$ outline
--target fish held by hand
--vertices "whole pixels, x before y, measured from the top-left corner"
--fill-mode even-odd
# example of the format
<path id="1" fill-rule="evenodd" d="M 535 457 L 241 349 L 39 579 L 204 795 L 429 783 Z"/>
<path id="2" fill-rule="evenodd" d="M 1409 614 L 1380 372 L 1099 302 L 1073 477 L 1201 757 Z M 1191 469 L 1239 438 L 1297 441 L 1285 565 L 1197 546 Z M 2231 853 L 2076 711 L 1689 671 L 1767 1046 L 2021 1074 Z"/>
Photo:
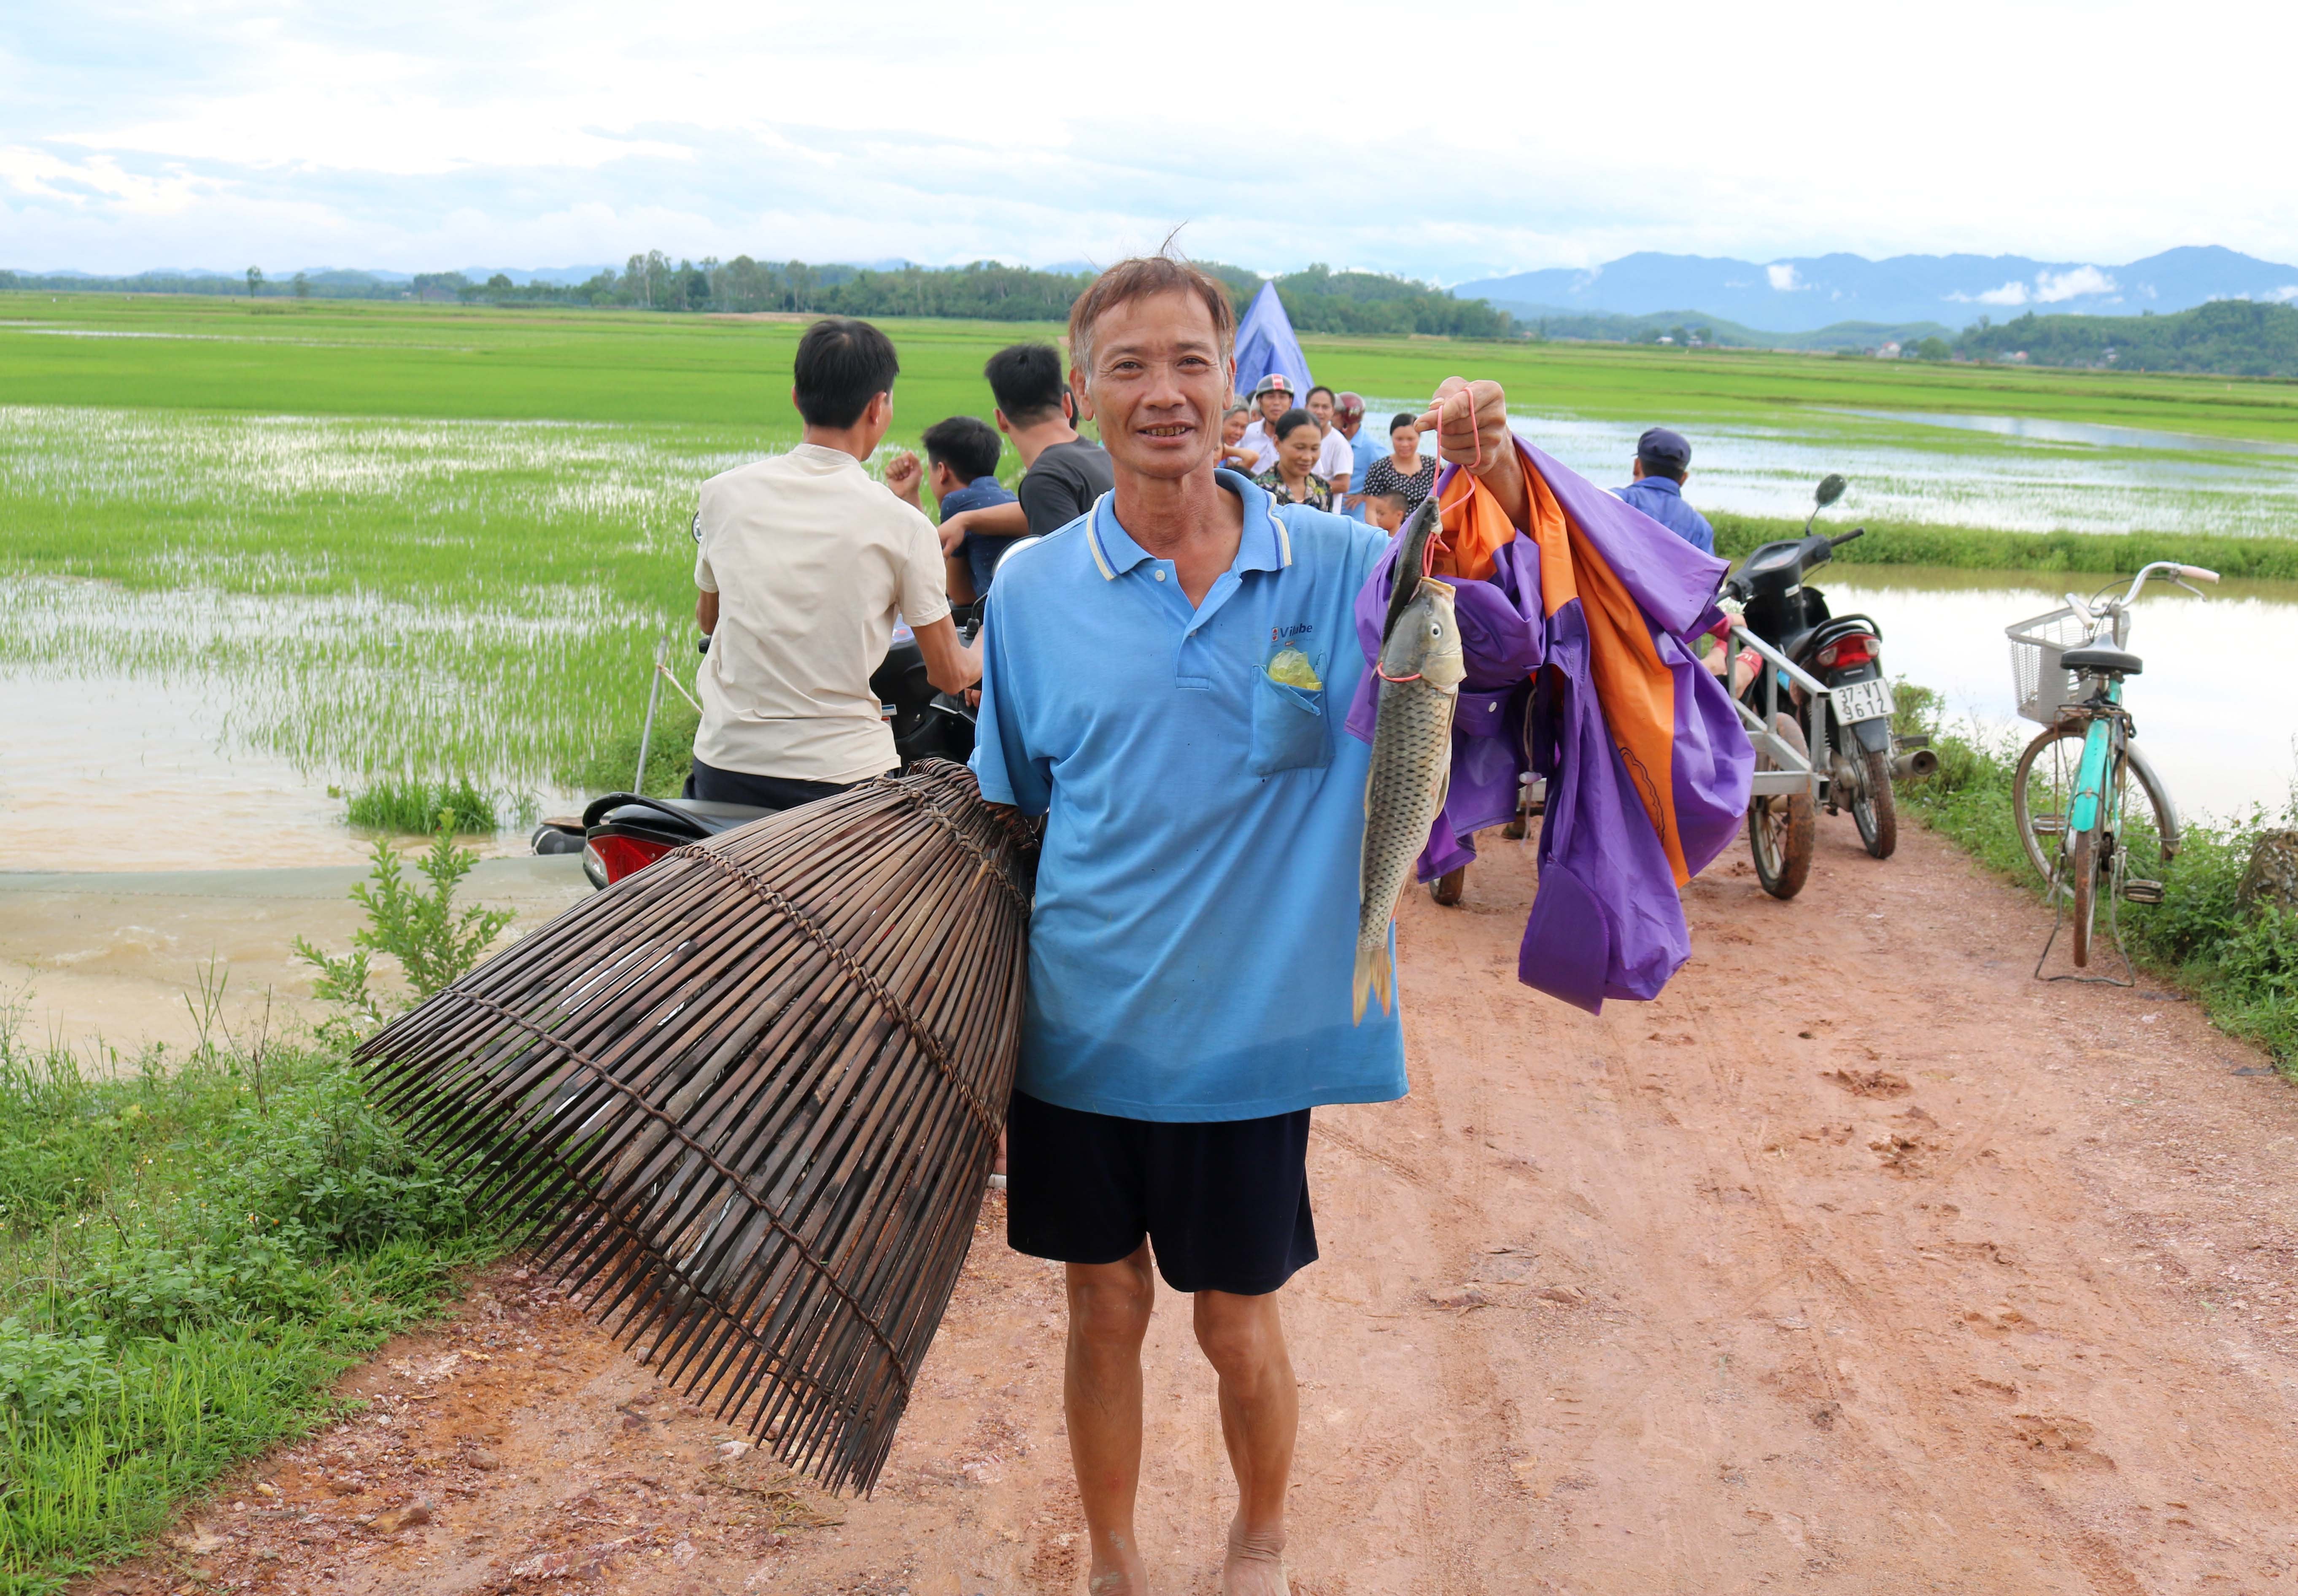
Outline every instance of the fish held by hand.
<path id="1" fill-rule="evenodd" d="M 1361 1023 L 1369 996 L 1377 991 L 1384 1014 L 1394 1012 L 1388 930 L 1400 894 L 1444 803 L 1449 786 L 1453 715 L 1466 666 L 1451 584 L 1423 575 L 1400 559 L 1397 583 L 1415 584 L 1404 605 L 1393 608 L 1377 668 L 1381 679 L 1366 798 L 1366 825 L 1360 864 L 1360 907 L 1352 987 L 1353 1022 Z"/>

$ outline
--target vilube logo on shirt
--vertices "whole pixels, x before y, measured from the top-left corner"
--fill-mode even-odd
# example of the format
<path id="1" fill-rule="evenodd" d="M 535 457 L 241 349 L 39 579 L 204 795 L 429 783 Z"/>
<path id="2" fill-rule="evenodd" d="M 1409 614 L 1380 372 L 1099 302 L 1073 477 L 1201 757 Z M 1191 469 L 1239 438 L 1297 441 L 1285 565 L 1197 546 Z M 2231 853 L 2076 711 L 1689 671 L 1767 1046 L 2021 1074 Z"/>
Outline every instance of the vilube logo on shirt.
<path id="1" fill-rule="evenodd" d="M 1272 626 L 1270 632 L 1270 641 L 1275 642 L 1313 633 L 1316 627 L 1311 624 L 1302 623 L 1288 626 Z"/>

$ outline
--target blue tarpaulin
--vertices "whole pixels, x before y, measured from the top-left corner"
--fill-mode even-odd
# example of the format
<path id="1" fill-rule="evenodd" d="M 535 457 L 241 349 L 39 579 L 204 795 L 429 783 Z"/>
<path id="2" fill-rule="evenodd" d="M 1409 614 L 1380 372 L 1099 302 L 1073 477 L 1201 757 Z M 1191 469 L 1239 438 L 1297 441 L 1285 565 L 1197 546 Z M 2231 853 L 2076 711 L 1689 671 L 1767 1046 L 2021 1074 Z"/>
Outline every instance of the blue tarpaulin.
<path id="1" fill-rule="evenodd" d="M 1264 284 L 1242 319 L 1237 334 L 1236 392 L 1241 400 L 1249 395 L 1261 377 L 1273 370 L 1292 380 L 1296 404 L 1312 385 L 1310 369 L 1272 282 Z"/>

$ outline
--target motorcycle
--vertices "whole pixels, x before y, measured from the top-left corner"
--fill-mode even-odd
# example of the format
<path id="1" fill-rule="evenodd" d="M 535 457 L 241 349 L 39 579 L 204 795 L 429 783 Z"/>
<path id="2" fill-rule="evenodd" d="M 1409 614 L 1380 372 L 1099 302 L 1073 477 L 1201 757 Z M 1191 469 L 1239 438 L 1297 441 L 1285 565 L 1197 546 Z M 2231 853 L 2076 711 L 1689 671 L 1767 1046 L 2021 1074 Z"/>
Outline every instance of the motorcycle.
<path id="1" fill-rule="evenodd" d="M 601 890 L 644 868 L 679 847 L 707 839 L 776 812 L 764 808 L 684 797 L 657 798 L 627 791 L 606 794 L 588 803 L 579 818 L 546 819 L 536 828 L 530 843 L 536 855 L 581 852 L 586 879 Z M 870 680 L 892 732 L 901 768 L 931 757 L 964 764 L 972 753 L 976 714 L 962 696 L 935 690 L 913 633 L 905 624 L 897 624 L 888 652 Z M 668 673 L 658 654 L 641 747 L 639 771 L 643 775 L 661 680 Z M 980 629 L 982 607 L 980 603 L 954 609 L 962 643 L 971 644 Z M 707 655 L 711 640 L 704 636 L 697 650 Z"/>
<path id="2" fill-rule="evenodd" d="M 1865 535 L 1864 527 L 1833 537 L 1812 532 L 1816 517 L 1840 498 L 1847 484 L 1832 473 L 1819 483 L 1803 537 L 1764 544 L 1749 554 L 1725 584 L 1725 593 L 1743 606 L 1743 627 L 1824 688 L 1821 746 L 1826 752 L 1824 798 L 1831 815 L 1848 806 L 1866 850 L 1876 859 L 1888 858 L 1896 848 L 1897 823 L 1893 779 L 1928 775 L 1938 762 L 1922 737 L 1895 738 L 1890 725 L 1895 705 L 1881 659 L 1881 628 L 1865 615 L 1832 616 L 1823 591 L 1806 584 L 1807 575 L 1832 559 L 1833 550 Z M 1785 687 L 1798 708 L 1806 707 L 1810 694 L 1773 666 L 1766 664 L 1741 691 L 1740 701 L 1760 715 Z M 1791 848 L 1800 833 L 1806 858 L 1781 862 L 1797 887 L 1808 865 L 1809 826 L 1791 823 L 1784 829 Z M 1788 716 L 1775 716 L 1786 735 L 1804 740 Z M 1759 802 L 1810 804 L 1809 798 L 1772 798 Z"/>

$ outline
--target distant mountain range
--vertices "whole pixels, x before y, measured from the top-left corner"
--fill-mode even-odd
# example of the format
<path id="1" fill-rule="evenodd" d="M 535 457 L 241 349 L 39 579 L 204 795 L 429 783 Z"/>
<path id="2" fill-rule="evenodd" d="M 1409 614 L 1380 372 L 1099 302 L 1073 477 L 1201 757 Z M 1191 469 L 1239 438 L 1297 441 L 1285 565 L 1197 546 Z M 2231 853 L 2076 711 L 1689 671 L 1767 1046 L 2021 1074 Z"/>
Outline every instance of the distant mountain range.
<path id="1" fill-rule="evenodd" d="M 1767 331 L 1808 333 L 1840 322 L 1973 324 L 1984 314 L 1998 321 L 2025 311 L 2121 316 L 2181 310 L 2214 300 L 2241 299 L 2276 303 L 2298 302 L 2298 270 L 2217 246 L 2176 248 L 2126 265 L 2040 260 L 2018 256 L 1907 255 L 1874 261 L 1847 253 L 1760 262 L 1641 252 L 1588 270 L 1553 269 L 1455 285 L 1455 295 L 1484 299 L 1525 322 L 1560 315 L 1707 314 Z"/>

